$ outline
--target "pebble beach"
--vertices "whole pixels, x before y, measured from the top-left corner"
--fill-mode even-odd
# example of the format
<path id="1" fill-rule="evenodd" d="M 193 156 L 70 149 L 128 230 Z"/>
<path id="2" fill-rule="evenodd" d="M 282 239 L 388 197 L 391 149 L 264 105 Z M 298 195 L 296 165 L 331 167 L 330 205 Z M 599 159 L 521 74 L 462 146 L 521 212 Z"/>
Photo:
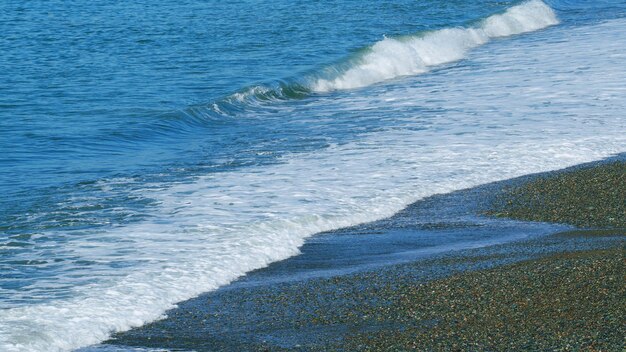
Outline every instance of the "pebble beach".
<path id="1" fill-rule="evenodd" d="M 410 351 L 521 351 L 534 350 L 567 351 L 622 351 L 625 345 L 626 290 L 624 286 L 626 249 L 623 209 L 626 190 L 626 163 L 619 159 L 498 183 L 458 197 L 476 200 L 473 210 L 489 216 L 564 222 L 579 225 L 552 229 L 550 235 L 479 248 L 446 252 L 423 259 L 340 275 L 289 280 L 272 285 L 257 285 L 253 283 L 255 275 L 278 275 L 283 269 L 273 265 L 252 274 L 241 282 L 184 303 L 168 313 L 167 319 L 116 336 L 107 343 L 116 346 L 141 346 L 157 348 L 177 346 L 199 351 Z M 587 214 L 584 219 L 570 217 L 577 212 Z M 603 195 L 603 202 L 595 195 Z"/>
<path id="2" fill-rule="evenodd" d="M 0 1 L 0 73 L 0 352 L 385 351 L 495 351 L 562 350 L 625 351 L 624 271 L 626 219 L 626 98 L 626 1 L 544 0 L 244 1 L 118 2 L 80 1 Z"/>

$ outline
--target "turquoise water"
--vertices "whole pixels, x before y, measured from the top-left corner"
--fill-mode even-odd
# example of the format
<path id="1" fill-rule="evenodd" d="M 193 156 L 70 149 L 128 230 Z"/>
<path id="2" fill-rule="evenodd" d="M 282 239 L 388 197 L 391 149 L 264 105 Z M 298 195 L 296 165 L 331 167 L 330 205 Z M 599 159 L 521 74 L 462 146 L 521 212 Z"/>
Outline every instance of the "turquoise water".
<path id="1" fill-rule="evenodd" d="M 258 2 L 253 0 L 230 3 L 192 1 L 122 3 L 100 2 L 7 2 L 0 5 L 0 268 L 0 351 L 69 350 L 101 341 L 111 334 L 156 319 L 173 304 L 225 284 L 255 268 L 297 254 L 305 238 L 319 232 L 388 217 L 419 198 L 487 182 L 599 159 L 625 150 L 624 85 L 626 4 L 622 1 L 345 1 L 328 3 Z"/>

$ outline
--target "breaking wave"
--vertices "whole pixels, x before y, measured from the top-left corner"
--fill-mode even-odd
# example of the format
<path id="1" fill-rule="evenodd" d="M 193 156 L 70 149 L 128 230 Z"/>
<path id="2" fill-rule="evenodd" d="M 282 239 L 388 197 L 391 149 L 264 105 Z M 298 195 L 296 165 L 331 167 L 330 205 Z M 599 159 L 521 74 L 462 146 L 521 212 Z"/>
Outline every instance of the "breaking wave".
<path id="1" fill-rule="evenodd" d="M 355 59 L 348 69 L 332 78 L 321 78 L 314 81 L 310 88 L 316 92 L 324 92 L 336 90 L 359 88 L 394 78 L 427 72 L 431 67 L 456 61 L 464 58 L 468 50 L 486 43 L 493 38 L 499 38 L 538 30 L 559 23 L 555 14 L 549 6 L 538 0 L 532 0 L 511 8 L 504 13 L 491 16 L 480 22 L 477 26 L 465 28 L 447 28 L 422 34 L 401 38 L 387 38 L 374 44 L 366 53 Z"/>

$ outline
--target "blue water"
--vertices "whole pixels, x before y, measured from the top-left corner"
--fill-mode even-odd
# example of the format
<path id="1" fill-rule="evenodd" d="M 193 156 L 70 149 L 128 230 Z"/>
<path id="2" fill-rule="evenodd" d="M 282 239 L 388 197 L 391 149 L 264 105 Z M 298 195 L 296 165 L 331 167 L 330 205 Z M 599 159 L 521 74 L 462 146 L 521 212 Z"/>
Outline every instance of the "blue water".
<path id="1" fill-rule="evenodd" d="M 2 2 L 0 9 L 0 255 L 0 351 L 69 350 L 103 340 L 111 333 L 154 320 L 174 303 L 225 284 L 248 271 L 296 254 L 306 237 L 323 231 L 387 217 L 421 197 L 533 172 L 545 171 L 612 155 L 625 150 L 624 88 L 626 3 L 622 1 L 415 1 L 265 2 L 251 0 L 239 2 L 159 1 L 130 3 L 89 1 Z"/>

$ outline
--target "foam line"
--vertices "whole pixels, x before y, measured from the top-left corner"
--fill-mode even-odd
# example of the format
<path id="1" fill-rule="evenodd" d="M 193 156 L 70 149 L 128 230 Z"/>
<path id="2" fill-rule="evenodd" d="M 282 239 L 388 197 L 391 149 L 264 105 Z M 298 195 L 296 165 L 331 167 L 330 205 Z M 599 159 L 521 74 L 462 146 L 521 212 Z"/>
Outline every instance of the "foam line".
<path id="1" fill-rule="evenodd" d="M 67 351 L 102 341 L 115 331 L 124 331 L 159 318 L 176 303 L 226 284 L 249 271 L 296 254 L 306 238 L 316 233 L 387 217 L 419 198 L 534 172 L 546 171 L 606 157 L 626 150 L 624 83 L 626 72 L 623 68 L 626 20 L 620 19 L 589 27 L 561 28 L 532 42 L 501 43 L 475 58 L 485 64 L 473 71 L 458 70 L 446 75 L 431 75 L 428 85 L 390 86 L 368 95 L 338 94 L 311 100 L 309 104 L 334 112 L 350 114 L 361 109 L 384 109 L 391 105 L 402 108 L 392 112 L 397 115 L 410 108 L 402 123 L 419 129 L 397 127 L 367 134 L 354 141 L 318 151 L 285 156 L 280 163 L 206 175 L 189 182 L 150 184 L 135 192 L 158 203 L 143 222 L 68 237 L 60 250 L 79 261 L 104 264 L 97 272 L 70 265 L 71 275 L 54 277 L 31 289 L 71 286 L 64 297 L 26 306 L 8 302 L 0 311 L 0 352 Z M 496 18 L 480 27 L 496 31 L 504 23 Z M 98 281 L 75 285 L 81 273 L 89 279 L 98 275 Z M 133 263 L 113 268 L 105 265 L 113 261 Z"/>

